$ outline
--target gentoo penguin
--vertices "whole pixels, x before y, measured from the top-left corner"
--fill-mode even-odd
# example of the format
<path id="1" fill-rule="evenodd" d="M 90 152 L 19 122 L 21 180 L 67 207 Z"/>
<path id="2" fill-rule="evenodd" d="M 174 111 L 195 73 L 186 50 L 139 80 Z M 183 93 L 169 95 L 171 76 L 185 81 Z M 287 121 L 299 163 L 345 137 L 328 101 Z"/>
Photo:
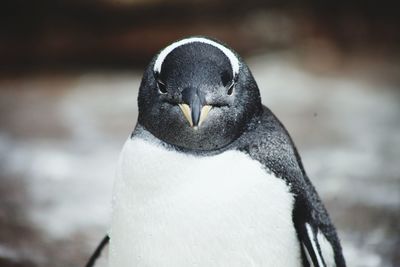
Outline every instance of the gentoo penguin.
<path id="1" fill-rule="evenodd" d="M 258 87 L 247 65 L 234 51 L 218 41 L 203 37 L 190 37 L 170 44 L 154 57 L 145 71 L 140 87 L 138 101 L 139 112 L 137 125 L 123 147 L 119 162 L 113 195 L 112 221 L 109 236 L 103 240 L 91 261 L 90 266 L 104 245 L 109 239 L 109 267 L 147 266 L 152 267 L 213 266 L 346 266 L 338 237 L 325 208 L 304 169 L 298 152 L 286 129 L 268 108 L 262 105 Z"/>

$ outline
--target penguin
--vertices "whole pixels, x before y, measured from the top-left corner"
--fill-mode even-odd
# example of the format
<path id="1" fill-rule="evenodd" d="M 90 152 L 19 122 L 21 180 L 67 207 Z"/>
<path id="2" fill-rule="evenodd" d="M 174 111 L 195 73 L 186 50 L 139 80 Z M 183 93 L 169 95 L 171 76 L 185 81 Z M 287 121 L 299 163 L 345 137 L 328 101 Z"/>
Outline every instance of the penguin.
<path id="1" fill-rule="evenodd" d="M 111 228 L 108 235 L 103 239 L 87 266 L 92 266 L 105 245 L 109 242 L 109 267 L 149 266 L 285 266 L 346 267 L 338 235 L 321 200 L 307 175 L 296 147 L 284 126 L 270 110 L 262 104 L 258 86 L 247 65 L 235 51 L 220 41 L 208 37 L 196 36 L 176 41 L 159 52 L 152 60 L 146 69 L 139 89 L 138 104 L 139 112 L 136 127 L 124 145 L 120 157 L 113 191 Z"/>

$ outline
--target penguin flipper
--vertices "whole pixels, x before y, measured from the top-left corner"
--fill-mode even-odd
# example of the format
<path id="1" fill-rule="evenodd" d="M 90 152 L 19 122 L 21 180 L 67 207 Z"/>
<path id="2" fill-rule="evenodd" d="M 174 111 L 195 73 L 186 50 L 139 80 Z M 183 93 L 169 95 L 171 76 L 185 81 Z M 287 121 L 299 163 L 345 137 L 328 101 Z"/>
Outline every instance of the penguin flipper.
<path id="1" fill-rule="evenodd" d="M 100 257 L 101 253 L 105 246 L 109 243 L 109 239 L 110 239 L 108 235 L 105 235 L 105 236 L 101 241 L 89 259 L 85 266 L 86 267 L 94 267 L 95 265 L 96 260 Z"/>
<path id="2" fill-rule="evenodd" d="M 290 191 L 293 193 L 295 201 L 292 217 L 300 244 L 303 264 L 304 267 L 328 267 L 332 266 L 341 267 L 345 267 L 346 265 L 337 233 L 321 200 L 305 171 L 299 154 L 293 141 L 284 126 L 268 108 L 263 107 L 263 112 L 240 138 L 237 147 L 246 153 L 253 159 L 259 161 L 265 168 L 284 180 L 290 187 Z"/>
<path id="3" fill-rule="evenodd" d="M 316 236 L 314 228 L 310 226 L 307 222 L 302 229 L 303 236 L 302 234 L 298 235 L 300 236 L 301 249 L 303 261 L 303 266 L 318 267 L 331 267 L 336 266 L 334 262 L 333 256 L 333 252 L 327 255 L 328 251 L 322 252 L 321 246 Z M 323 257 L 331 257 L 329 259 Z M 331 263 L 333 259 L 333 264 Z"/>
<path id="4" fill-rule="evenodd" d="M 311 203 L 309 198 L 304 198 L 304 195 L 297 195 L 293 212 L 293 222 L 294 222 L 301 248 L 301 253 L 304 267 L 345 267 L 346 265 L 343 255 L 339 239 L 327 213 L 325 208 L 316 193 L 315 189 L 312 186 L 307 192 L 315 199 Z M 307 176 L 305 176 L 307 183 L 309 181 Z"/>

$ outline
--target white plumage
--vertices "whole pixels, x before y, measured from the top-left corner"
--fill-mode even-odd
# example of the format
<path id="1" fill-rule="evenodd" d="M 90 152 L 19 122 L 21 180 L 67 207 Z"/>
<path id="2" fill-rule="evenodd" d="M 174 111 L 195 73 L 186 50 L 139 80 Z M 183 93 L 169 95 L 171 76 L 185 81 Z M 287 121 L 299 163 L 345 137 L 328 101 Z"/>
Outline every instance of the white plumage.
<path id="1" fill-rule="evenodd" d="M 166 149 L 155 140 L 148 141 L 136 136 L 126 141 L 121 155 L 114 188 L 113 213 L 110 237 L 110 267 L 147 266 L 151 267 L 168 266 L 233 266 L 300 266 L 300 247 L 292 220 L 291 221 L 294 198 L 284 180 L 278 178 L 267 172 L 261 164 L 240 151 L 229 151 L 213 156 L 196 156 Z"/>

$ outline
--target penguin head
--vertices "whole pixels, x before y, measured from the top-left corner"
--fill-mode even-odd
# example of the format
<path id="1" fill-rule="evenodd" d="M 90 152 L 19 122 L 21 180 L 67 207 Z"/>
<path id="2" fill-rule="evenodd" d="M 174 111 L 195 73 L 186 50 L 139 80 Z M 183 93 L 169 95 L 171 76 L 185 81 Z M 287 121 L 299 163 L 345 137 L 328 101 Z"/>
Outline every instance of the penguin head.
<path id="1" fill-rule="evenodd" d="M 203 37 L 191 37 L 173 43 L 162 50 L 159 54 L 155 56 L 145 71 L 139 91 L 138 103 L 139 111 L 138 123 L 162 141 L 184 149 L 209 151 L 222 148 L 235 140 L 243 133 L 251 119 L 255 117 L 262 109 L 259 91 L 255 81 L 247 66 L 234 51 L 219 42 Z"/>

